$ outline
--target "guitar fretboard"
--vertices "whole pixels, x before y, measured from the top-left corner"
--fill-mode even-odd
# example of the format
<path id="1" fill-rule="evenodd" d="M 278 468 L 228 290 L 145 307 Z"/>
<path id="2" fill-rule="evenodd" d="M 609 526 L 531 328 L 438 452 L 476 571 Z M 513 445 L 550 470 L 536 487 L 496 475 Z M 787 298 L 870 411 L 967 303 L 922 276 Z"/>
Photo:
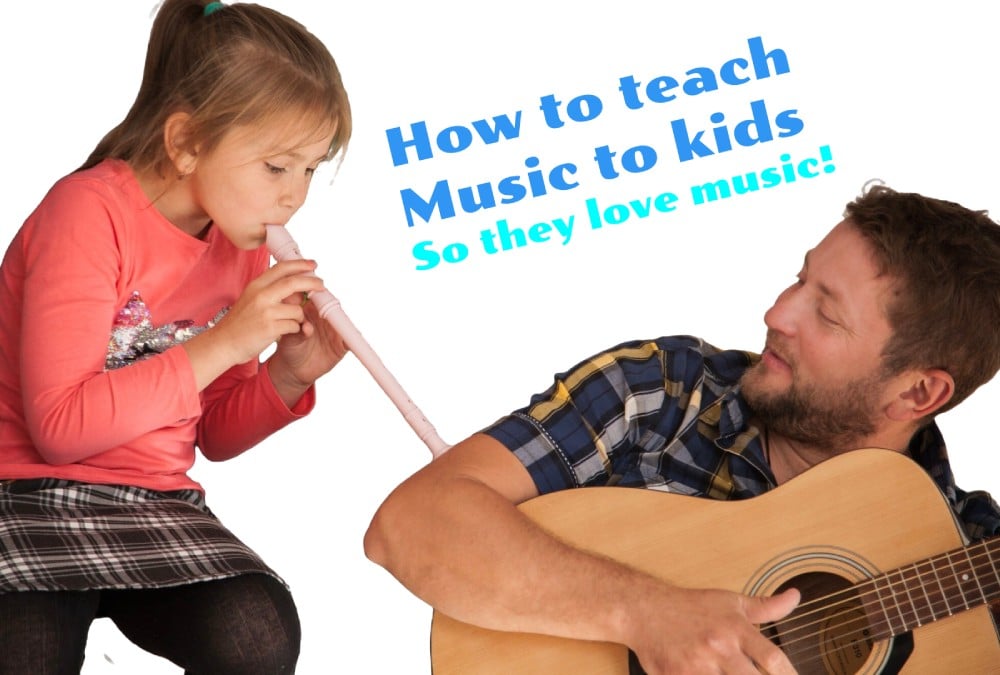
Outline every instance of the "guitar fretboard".
<path id="1" fill-rule="evenodd" d="M 856 586 L 876 638 L 886 638 L 898 635 L 943 618 L 1000 599 L 1000 538 L 992 538 L 967 547 L 957 549 L 893 570 Z"/>

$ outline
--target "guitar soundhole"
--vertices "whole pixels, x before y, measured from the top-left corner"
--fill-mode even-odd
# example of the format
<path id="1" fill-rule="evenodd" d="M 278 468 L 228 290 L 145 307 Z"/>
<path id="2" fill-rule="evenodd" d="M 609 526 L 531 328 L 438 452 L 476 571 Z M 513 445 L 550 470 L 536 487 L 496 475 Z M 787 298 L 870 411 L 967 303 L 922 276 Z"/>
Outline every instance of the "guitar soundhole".
<path id="1" fill-rule="evenodd" d="M 800 675 L 853 675 L 862 669 L 872 650 L 873 641 L 868 620 L 861 602 L 851 587 L 851 582 L 832 574 L 812 572 L 789 579 L 778 588 L 775 594 L 792 586 L 801 592 L 802 600 L 798 608 L 786 619 L 764 627 L 764 633 L 786 653 Z"/>

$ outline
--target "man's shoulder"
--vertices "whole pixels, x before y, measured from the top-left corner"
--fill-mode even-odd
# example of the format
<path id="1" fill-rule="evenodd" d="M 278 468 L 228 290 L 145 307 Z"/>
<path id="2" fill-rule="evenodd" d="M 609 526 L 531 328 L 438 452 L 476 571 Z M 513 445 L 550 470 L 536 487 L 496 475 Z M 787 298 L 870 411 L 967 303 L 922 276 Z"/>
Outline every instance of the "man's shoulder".
<path id="1" fill-rule="evenodd" d="M 981 490 L 966 493 L 959 488 L 956 492 L 956 500 L 954 507 L 967 534 L 973 540 L 978 540 L 994 536 L 1000 535 L 1000 506 L 990 494 Z"/>
<path id="2" fill-rule="evenodd" d="M 686 380 L 696 373 L 703 373 L 710 378 L 722 384 L 731 384 L 737 382 L 747 368 L 759 360 L 759 354 L 745 350 L 720 348 L 702 338 L 689 335 L 672 335 L 649 339 L 629 340 L 603 352 L 625 360 L 633 355 L 638 358 L 656 357 L 660 359 L 669 379 Z"/>
<path id="3" fill-rule="evenodd" d="M 970 538 L 975 540 L 990 536 L 1000 535 L 1000 506 L 990 494 L 982 490 L 966 491 L 957 486 L 951 466 L 945 441 L 938 424 L 933 421 L 914 433 L 906 452 L 927 472 L 952 506 Z"/>

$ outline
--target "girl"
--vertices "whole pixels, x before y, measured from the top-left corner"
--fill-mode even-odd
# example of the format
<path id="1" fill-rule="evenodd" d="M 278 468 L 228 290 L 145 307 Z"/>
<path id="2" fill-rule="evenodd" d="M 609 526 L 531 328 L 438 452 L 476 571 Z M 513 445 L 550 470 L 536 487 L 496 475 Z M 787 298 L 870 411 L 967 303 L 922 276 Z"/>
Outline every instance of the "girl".
<path id="1" fill-rule="evenodd" d="M 335 62 L 323 45 L 297 22 L 264 7 L 193 0 L 165 0 L 153 24 L 141 88 L 126 118 L 104 137 L 82 167 L 57 183 L 23 225 L 3 259 L 0 288 L 0 672 L 63 673 L 80 671 L 89 624 L 97 616 L 109 616 L 132 641 L 196 674 L 293 672 L 301 638 L 295 604 L 281 579 L 210 514 L 199 485 L 187 476 L 197 446 L 211 460 L 231 459 L 314 407 L 314 381 L 337 363 L 346 347 L 304 298 L 323 287 L 311 261 L 270 262 L 264 244 L 266 223 L 284 224 L 302 204 L 315 168 L 345 148 L 352 128 L 349 105 Z M 257 356 L 277 340 L 276 352 L 262 365 Z"/>

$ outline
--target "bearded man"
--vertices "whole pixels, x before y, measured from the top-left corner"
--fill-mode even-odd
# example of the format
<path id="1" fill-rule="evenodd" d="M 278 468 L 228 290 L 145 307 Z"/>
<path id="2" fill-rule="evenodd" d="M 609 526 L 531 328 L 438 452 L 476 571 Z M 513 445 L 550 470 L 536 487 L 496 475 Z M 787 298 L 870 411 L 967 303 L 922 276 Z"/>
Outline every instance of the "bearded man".
<path id="1" fill-rule="evenodd" d="M 589 358 L 556 378 L 551 388 L 418 471 L 391 494 L 377 512 L 365 539 L 366 553 L 437 610 L 465 622 L 489 628 L 619 643 L 630 647 L 647 673 L 793 673 L 793 663 L 756 626 L 788 616 L 801 597 L 793 588 L 766 598 L 677 586 L 617 562 L 564 544 L 527 518 L 515 506 L 542 493 L 591 486 L 641 487 L 724 500 L 747 499 L 774 489 L 831 457 L 860 448 L 882 448 L 908 455 L 936 481 L 970 540 L 1000 534 L 1000 507 L 984 492 L 967 493 L 955 486 L 935 416 L 961 402 L 1000 369 L 1000 227 L 985 214 L 945 201 L 874 186 L 847 205 L 845 216 L 805 258 L 796 280 L 764 315 L 768 335 L 761 354 L 720 349 L 688 335 L 628 342 Z M 704 538 L 724 536 L 726 522 Z"/>

